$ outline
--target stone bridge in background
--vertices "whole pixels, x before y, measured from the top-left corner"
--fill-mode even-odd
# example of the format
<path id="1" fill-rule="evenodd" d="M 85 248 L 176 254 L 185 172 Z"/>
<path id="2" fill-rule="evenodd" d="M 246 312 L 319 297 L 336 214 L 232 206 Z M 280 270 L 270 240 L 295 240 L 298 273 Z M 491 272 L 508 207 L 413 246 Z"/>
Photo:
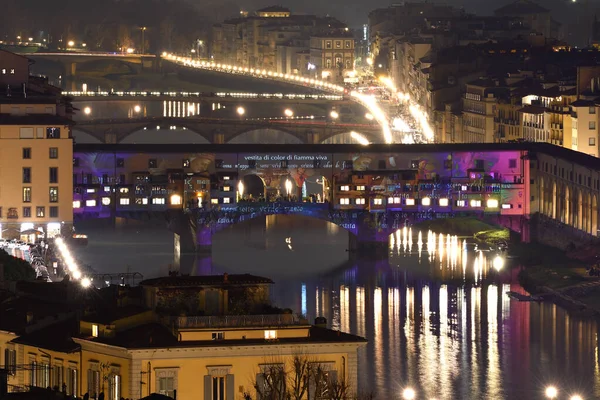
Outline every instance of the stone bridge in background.
<path id="1" fill-rule="evenodd" d="M 286 120 L 254 120 L 216 119 L 193 117 L 146 117 L 144 118 L 130 118 L 111 120 L 96 120 L 78 121 L 74 129 L 88 134 L 107 144 L 114 144 L 122 142 L 125 138 L 138 131 L 153 129 L 170 129 L 171 127 L 184 128 L 200 135 L 210 143 L 217 144 L 224 144 L 247 132 L 268 129 L 284 132 L 298 139 L 304 144 L 319 144 L 337 135 L 355 131 L 360 133 L 371 142 L 381 142 L 381 128 L 374 124 L 359 124 L 337 123 L 322 121 L 290 119 Z M 176 135 L 176 130 L 171 134 Z"/>

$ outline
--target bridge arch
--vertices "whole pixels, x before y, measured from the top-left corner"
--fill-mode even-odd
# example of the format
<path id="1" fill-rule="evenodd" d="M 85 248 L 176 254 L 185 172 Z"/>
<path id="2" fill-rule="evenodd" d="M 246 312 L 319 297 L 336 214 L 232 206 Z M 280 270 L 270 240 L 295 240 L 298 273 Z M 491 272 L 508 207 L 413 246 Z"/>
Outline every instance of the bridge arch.
<path id="1" fill-rule="evenodd" d="M 552 201 L 551 205 L 552 205 L 551 212 L 551 216 L 554 220 L 556 218 L 557 204 L 557 184 L 555 180 L 553 180 L 552 189 Z"/>
<path id="2" fill-rule="evenodd" d="M 184 129 L 201 137 L 206 141 L 203 143 L 211 143 L 212 136 L 207 132 L 198 130 L 195 125 L 182 123 L 178 121 L 176 130 L 170 130 L 170 126 L 175 126 L 167 120 L 163 121 L 158 121 L 142 125 L 138 125 L 133 128 L 128 129 L 117 135 L 118 137 L 118 142 L 123 142 L 126 138 L 139 132 L 145 132 L 152 131 L 165 132 L 169 131 L 176 135 L 180 133 L 179 130 Z"/>
<path id="3" fill-rule="evenodd" d="M 595 236 L 597 236 L 598 228 L 598 197 L 594 194 L 593 196 L 592 194 L 591 205 L 591 231 L 590 233 Z"/>
<path id="4" fill-rule="evenodd" d="M 203 135 L 191 129 L 182 130 L 179 126 L 176 130 L 170 130 L 168 126 L 162 127 L 158 131 L 154 125 L 154 127 L 145 129 L 139 129 L 128 134 L 120 138 L 119 143 L 130 144 L 151 144 L 164 143 L 164 137 L 170 134 L 169 143 L 190 144 L 210 144 L 211 142 Z"/>
<path id="5" fill-rule="evenodd" d="M 566 224 L 571 225 L 572 212 L 571 211 L 571 192 L 570 188 L 568 184 L 564 184 L 564 203 L 563 208 L 564 212 L 563 221 Z"/>
<path id="6" fill-rule="evenodd" d="M 581 189 L 577 189 L 577 200 L 576 205 L 577 209 L 576 214 L 576 225 L 575 223 L 576 228 L 581 230 L 583 226 L 583 220 L 582 222 L 583 212 L 583 194 Z"/>
<path id="7" fill-rule="evenodd" d="M 300 144 L 307 143 L 307 139 L 306 134 L 299 133 L 294 131 L 283 128 L 270 128 L 250 127 L 239 131 L 229 137 L 227 143 L 234 144 L 248 144 L 252 143 L 267 144 Z"/>

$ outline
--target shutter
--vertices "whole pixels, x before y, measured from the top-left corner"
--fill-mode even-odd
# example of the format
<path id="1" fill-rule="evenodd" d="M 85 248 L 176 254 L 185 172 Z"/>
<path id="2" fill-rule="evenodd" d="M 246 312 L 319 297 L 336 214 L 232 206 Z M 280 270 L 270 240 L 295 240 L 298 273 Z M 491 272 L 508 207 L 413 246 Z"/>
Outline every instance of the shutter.
<path id="1" fill-rule="evenodd" d="M 316 396 L 316 381 L 314 375 L 311 370 L 311 372 L 309 377 L 307 395 L 309 400 L 314 400 Z"/>
<path id="2" fill-rule="evenodd" d="M 211 400 L 212 390 L 212 377 L 209 375 L 205 375 L 204 378 L 204 400 Z"/>
<path id="3" fill-rule="evenodd" d="M 234 376 L 233 374 L 230 374 L 226 375 L 226 400 L 232 400 L 235 398 L 234 383 Z"/>
<path id="4" fill-rule="evenodd" d="M 260 373 L 256 375 L 257 400 L 262 400 L 264 396 L 263 396 L 265 388 L 265 379 L 264 374 Z"/>
<path id="5" fill-rule="evenodd" d="M 337 372 L 337 371 L 333 370 L 329 371 L 329 382 L 332 383 L 341 383 L 337 381 L 339 380 L 338 379 Z"/>
<path id="6" fill-rule="evenodd" d="M 93 371 L 90 369 L 88 369 L 88 374 L 87 380 L 88 378 L 87 385 L 87 391 L 90 396 L 94 395 L 93 394 L 92 389 L 93 391 Z"/>

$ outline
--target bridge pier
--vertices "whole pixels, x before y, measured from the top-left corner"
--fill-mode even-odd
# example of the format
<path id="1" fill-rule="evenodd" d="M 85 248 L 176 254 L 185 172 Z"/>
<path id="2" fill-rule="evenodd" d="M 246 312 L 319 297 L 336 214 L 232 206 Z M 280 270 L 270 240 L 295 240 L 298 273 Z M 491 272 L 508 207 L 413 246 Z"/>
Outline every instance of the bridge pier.
<path id="1" fill-rule="evenodd" d="M 307 133 L 307 143 L 310 144 L 319 144 L 320 142 L 320 137 L 319 133 L 312 132 L 308 132 L 310 133 Z"/>
<path id="2" fill-rule="evenodd" d="M 223 133 L 217 132 L 218 133 L 213 133 L 213 138 L 212 143 L 215 144 L 225 144 L 225 136 Z"/>

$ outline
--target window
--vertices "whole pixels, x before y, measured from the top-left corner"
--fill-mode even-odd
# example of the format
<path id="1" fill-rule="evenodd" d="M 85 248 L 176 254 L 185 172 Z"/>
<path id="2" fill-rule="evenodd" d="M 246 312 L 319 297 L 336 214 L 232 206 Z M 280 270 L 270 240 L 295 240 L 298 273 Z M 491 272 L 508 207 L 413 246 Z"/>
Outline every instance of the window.
<path id="1" fill-rule="evenodd" d="M 188 159 L 184 159 L 182 163 L 184 169 L 185 168 L 189 168 L 190 166 L 190 160 Z"/>
<path id="2" fill-rule="evenodd" d="M 589 109 L 589 114 L 595 114 L 595 106 L 590 106 Z"/>
<path id="3" fill-rule="evenodd" d="M 364 205 L 365 203 L 365 199 L 363 198 L 356 198 L 355 200 L 355 204 L 360 205 Z"/>
<path id="4" fill-rule="evenodd" d="M 22 158 L 25 159 L 31 159 L 31 148 L 23 148 L 22 151 Z"/>
<path id="5" fill-rule="evenodd" d="M 175 383 L 175 378 L 173 377 L 160 377 L 158 378 L 157 379 L 157 392 L 160 394 L 170 397 L 174 397 Z"/>
<path id="6" fill-rule="evenodd" d="M 350 199 L 348 198 L 340 198 L 340 204 L 343 205 L 349 205 L 350 203 Z"/>
<path id="7" fill-rule="evenodd" d="M 156 198 L 152 198 L 152 204 L 159 205 L 164 205 L 165 203 L 165 198 L 161 198 L 160 197 Z"/>
<path id="8" fill-rule="evenodd" d="M 64 367 L 60 364 L 56 363 L 52 366 L 52 370 L 51 379 L 52 377 L 51 387 L 53 388 L 57 387 L 58 389 L 62 391 L 62 386 L 65 381 L 64 378 L 63 373 Z"/>
<path id="9" fill-rule="evenodd" d="M 381 198 L 375 198 L 377 199 L 373 199 L 373 204 L 376 205 L 382 205 L 383 203 L 383 199 Z"/>
<path id="10" fill-rule="evenodd" d="M 515 159 L 509 159 L 509 167 L 510 169 L 514 169 L 517 168 L 517 160 Z"/>
<path id="11" fill-rule="evenodd" d="M 215 376 L 213 377 L 212 378 L 212 385 L 213 383 L 212 392 L 212 400 L 225 400 L 225 377 L 221 376 Z"/>
<path id="12" fill-rule="evenodd" d="M 51 127 L 47 127 L 49 128 L 46 128 L 46 138 L 49 139 L 60 139 L 60 128 Z"/>
<path id="13" fill-rule="evenodd" d="M 347 40 L 345 42 L 345 47 L 348 49 L 352 48 L 351 47 L 351 41 Z"/>
<path id="14" fill-rule="evenodd" d="M 52 148 L 49 148 L 49 158 L 52 159 L 57 159 L 58 157 L 58 148 L 54 147 L 50 147 Z"/>
<path id="15" fill-rule="evenodd" d="M 50 187 L 49 190 L 49 202 L 52 203 L 57 203 L 58 201 L 58 187 Z"/>
<path id="16" fill-rule="evenodd" d="M 97 398 L 100 390 L 100 372 L 96 369 L 88 369 L 88 386 L 87 391 L 89 395 L 89 398 Z"/>
<path id="17" fill-rule="evenodd" d="M 94 199 L 90 200 L 86 200 L 85 204 L 87 208 L 88 207 L 95 207 L 96 205 L 96 200 L 92 200 Z"/>
<path id="18" fill-rule="evenodd" d="M 595 146 L 595 139 L 596 138 L 593 137 L 589 138 L 589 146 Z"/>
<path id="19" fill-rule="evenodd" d="M 415 204 L 415 199 L 410 198 L 406 198 L 405 201 L 405 205 L 410 206 L 414 206 Z"/>
<path id="20" fill-rule="evenodd" d="M 129 205 L 130 203 L 130 199 L 128 198 L 120 198 L 119 200 L 119 204 L 122 205 Z"/>
<path id="21" fill-rule="evenodd" d="M 30 360 L 30 364 L 29 381 L 30 386 L 38 386 L 37 373 L 38 365 L 37 367 L 37 363 L 34 358 L 33 360 Z"/>
<path id="22" fill-rule="evenodd" d="M 229 186 L 223 186 L 223 190 L 224 192 L 228 192 L 231 191 L 231 187 Z"/>
<path id="23" fill-rule="evenodd" d="M 108 400 L 121 400 L 121 376 L 113 372 L 108 378 Z"/>
<path id="24" fill-rule="evenodd" d="M 431 199 L 427 197 L 423 198 L 422 198 L 421 202 L 422 206 L 430 206 L 431 204 Z"/>
<path id="25" fill-rule="evenodd" d="M 275 330 L 266 330 L 265 329 L 264 334 L 265 339 L 269 340 L 272 339 L 277 339 L 277 331 Z"/>
<path id="26" fill-rule="evenodd" d="M 356 185 L 356 190 L 359 191 L 363 191 L 365 190 L 365 186 L 363 185 L 358 185 L 357 187 Z"/>
<path id="27" fill-rule="evenodd" d="M 343 185 L 345 186 L 340 186 L 340 191 L 349 191 L 350 189 L 351 188 L 347 185 Z"/>
<path id="28" fill-rule="evenodd" d="M 45 216 L 45 207 L 43 206 L 37 206 L 36 209 L 36 217 L 40 218 L 44 218 Z"/>
<path id="29" fill-rule="evenodd" d="M 155 159 L 149 159 L 148 162 L 148 168 L 157 168 L 157 160 Z"/>
<path id="30" fill-rule="evenodd" d="M 41 139 L 45 138 L 44 137 L 44 128 L 39 127 L 37 128 L 36 129 L 36 138 Z"/>
<path id="31" fill-rule="evenodd" d="M 330 41 L 326 41 L 325 44 L 325 48 L 327 49 L 331 49 L 332 47 L 332 42 Z"/>
<path id="32" fill-rule="evenodd" d="M 22 196 L 24 204 L 25 203 L 27 203 L 31 202 L 31 195 L 32 195 L 31 191 L 32 191 L 31 187 L 24 187 L 23 190 L 23 196 Z"/>
<path id="33" fill-rule="evenodd" d="M 332 62 L 331 58 L 327 58 L 326 61 L 326 68 L 329 68 L 327 69 L 331 68 Z"/>
<path id="34" fill-rule="evenodd" d="M 97 337 L 99 336 L 99 332 L 98 325 L 96 324 L 92 324 L 92 337 Z"/>
<path id="35" fill-rule="evenodd" d="M 401 204 L 401 198 L 399 197 L 392 197 L 388 198 L 388 204 Z"/>
<path id="36" fill-rule="evenodd" d="M 466 205 L 466 204 L 465 200 L 457 200 L 456 202 L 456 206 L 459 207 L 465 207 Z"/>
<path id="37" fill-rule="evenodd" d="M 223 200 L 223 204 L 230 204 L 230 198 L 228 197 L 224 197 Z"/>
<path id="38" fill-rule="evenodd" d="M 470 202 L 470 206 L 474 208 L 481 207 L 481 200 L 471 200 Z"/>
<path id="39" fill-rule="evenodd" d="M 31 216 L 31 207 L 23 207 L 23 217 L 26 218 L 30 218 Z"/>
<path id="40" fill-rule="evenodd" d="M 213 332 L 212 335 L 212 340 L 224 340 L 224 332 Z"/>
<path id="41" fill-rule="evenodd" d="M 67 374 L 67 394 L 73 396 L 71 395 L 76 395 L 77 391 L 78 382 L 77 377 L 78 374 L 77 369 L 75 365 L 71 365 L 68 369 Z"/>
<path id="42" fill-rule="evenodd" d="M 50 218 L 58 218 L 58 207 L 56 206 L 50 206 L 49 209 Z"/>
<path id="43" fill-rule="evenodd" d="M 439 199 L 439 205 L 442 207 L 447 207 L 449 204 L 449 200 L 446 198 L 443 198 Z"/>
<path id="44" fill-rule="evenodd" d="M 499 204 L 498 200 L 496 199 L 488 199 L 486 203 L 487 207 L 490 208 L 498 208 Z"/>
<path id="45" fill-rule="evenodd" d="M 335 46 L 336 48 L 340 48 L 342 47 L 341 42 L 342 41 L 335 41 Z"/>
<path id="46" fill-rule="evenodd" d="M 49 182 L 52 183 L 58 183 L 58 167 L 50 167 L 49 170 Z"/>
<path id="47" fill-rule="evenodd" d="M 31 183 L 31 167 L 23 167 L 22 170 L 22 179 L 23 183 Z"/>
<path id="48" fill-rule="evenodd" d="M 34 129 L 32 128 L 21 127 L 20 130 L 20 138 L 23 139 L 33 139 L 34 137 Z"/>
<path id="49" fill-rule="evenodd" d="M 218 204 L 218 198 L 212 198 L 211 200 L 211 204 Z"/>
<path id="50" fill-rule="evenodd" d="M 112 200 L 108 197 L 103 197 L 101 200 L 101 204 L 104 206 L 106 206 L 110 205 L 111 201 Z"/>
<path id="51" fill-rule="evenodd" d="M 6 348 L 4 354 L 5 356 L 4 360 L 5 367 L 9 372 L 10 373 L 14 375 L 16 372 L 16 350 Z"/>
<path id="52" fill-rule="evenodd" d="M 589 124 L 589 130 L 595 130 L 596 128 L 596 122 L 594 121 L 590 121 Z"/>
<path id="53" fill-rule="evenodd" d="M 73 201 L 73 208 L 76 209 L 80 208 L 81 206 L 81 201 L 75 200 L 77 201 Z"/>
<path id="54" fill-rule="evenodd" d="M 124 194 L 130 193 L 129 192 L 129 188 L 121 187 L 123 188 L 119 188 L 119 193 Z"/>
<path id="55" fill-rule="evenodd" d="M 39 385 L 40 387 L 45 388 L 49 387 L 50 383 L 50 369 L 49 360 L 44 358 L 40 364 Z"/>

